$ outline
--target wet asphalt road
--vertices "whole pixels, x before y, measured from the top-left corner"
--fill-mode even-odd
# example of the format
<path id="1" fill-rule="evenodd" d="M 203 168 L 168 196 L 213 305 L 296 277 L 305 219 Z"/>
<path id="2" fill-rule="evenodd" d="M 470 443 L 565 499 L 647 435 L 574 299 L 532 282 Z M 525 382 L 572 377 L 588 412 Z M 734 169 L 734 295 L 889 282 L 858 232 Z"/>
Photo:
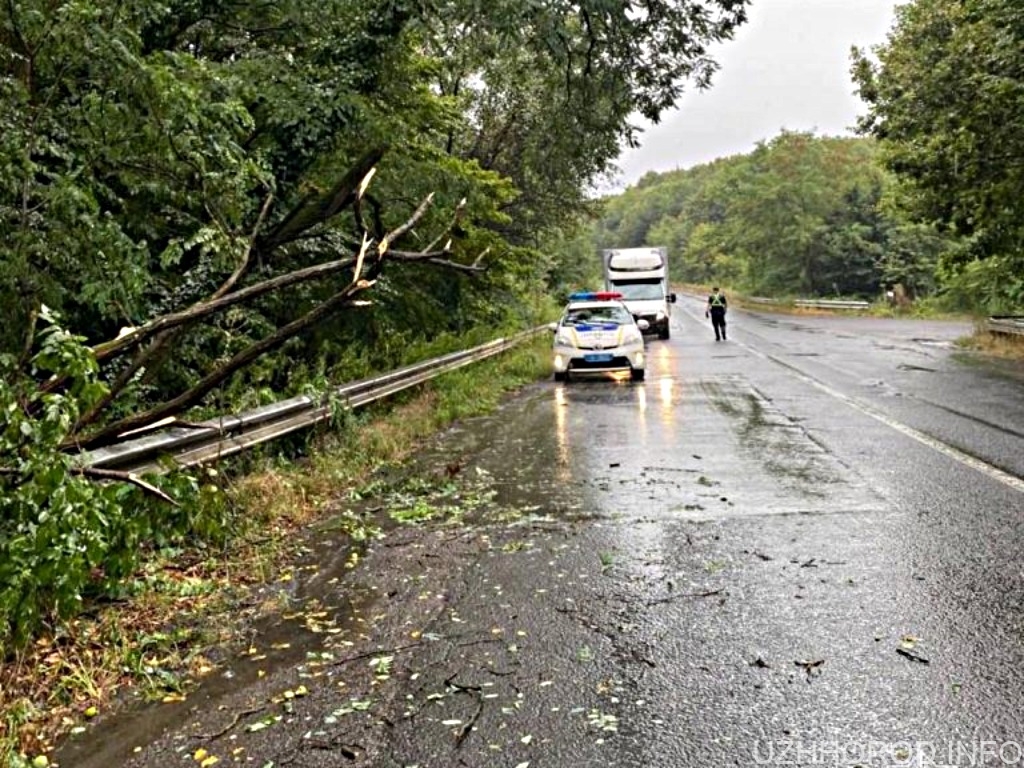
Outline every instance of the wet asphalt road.
<path id="1" fill-rule="evenodd" d="M 647 381 L 603 380 L 533 386 L 496 414 L 454 428 L 422 453 L 418 466 L 427 473 L 458 465 L 459 496 L 481 522 L 400 527 L 368 547 L 356 569 L 325 533 L 310 552 L 310 575 L 295 595 L 297 620 L 271 619 L 249 654 L 236 655 L 183 704 L 140 708 L 100 723 L 60 755 L 63 766 L 195 766 L 213 754 L 221 763 L 259 766 L 498 766 L 512 768 L 607 766 L 1024 766 L 1024 379 L 957 356 L 953 341 L 970 329 L 952 323 L 730 314 L 730 341 L 716 344 L 695 300 L 677 304 L 671 341 L 650 341 Z"/>

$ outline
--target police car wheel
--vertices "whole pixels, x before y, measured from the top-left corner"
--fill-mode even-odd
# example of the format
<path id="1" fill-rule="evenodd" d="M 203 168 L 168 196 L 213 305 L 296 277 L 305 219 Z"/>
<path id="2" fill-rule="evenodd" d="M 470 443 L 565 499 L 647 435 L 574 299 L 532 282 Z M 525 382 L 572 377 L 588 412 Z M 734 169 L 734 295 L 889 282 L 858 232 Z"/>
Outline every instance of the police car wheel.
<path id="1" fill-rule="evenodd" d="M 645 369 L 631 369 L 630 373 L 632 381 L 643 381 L 645 377 Z"/>
<path id="2" fill-rule="evenodd" d="M 568 372 L 560 372 L 556 371 L 554 374 L 554 380 L 557 382 L 564 382 L 568 380 Z"/>
<path id="3" fill-rule="evenodd" d="M 670 337 L 670 328 L 667 326 L 659 331 L 658 335 L 660 339 L 664 340 L 668 340 Z"/>

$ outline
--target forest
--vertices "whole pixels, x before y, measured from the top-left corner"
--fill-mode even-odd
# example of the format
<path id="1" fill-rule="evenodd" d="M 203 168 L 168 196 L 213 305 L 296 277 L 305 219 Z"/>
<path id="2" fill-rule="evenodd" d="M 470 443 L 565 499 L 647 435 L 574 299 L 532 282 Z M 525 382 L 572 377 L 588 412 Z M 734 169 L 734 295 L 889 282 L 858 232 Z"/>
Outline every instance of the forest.
<path id="1" fill-rule="evenodd" d="M 1021 190 L 1022 183 L 1021 108 L 1024 103 L 1024 29 L 1018 9 L 1008 0 L 918 0 L 900 5 L 888 41 L 874 51 L 851 50 L 852 85 L 868 107 L 858 126 L 860 138 L 836 138 L 789 132 L 766 138 L 749 154 L 723 158 L 703 166 L 661 174 L 650 173 L 634 187 L 605 200 L 603 210 L 574 245 L 578 252 L 609 247 L 668 246 L 674 279 L 695 283 L 720 282 L 752 295 L 817 297 L 837 295 L 877 300 L 898 285 L 908 299 L 941 309 L 979 314 L 1020 314 L 1024 308 L 1024 238 Z"/>
<path id="2" fill-rule="evenodd" d="M 745 155 L 723 158 L 709 164 L 663 174 L 648 174 L 634 187 L 607 201 L 603 213 L 587 235 L 595 247 L 631 247 L 646 244 L 667 246 L 674 280 L 697 284 L 722 283 L 749 294 L 775 298 L 841 296 L 875 300 L 898 285 L 909 299 L 929 297 L 937 290 L 936 266 L 955 244 L 954 238 L 927 224 L 915 223 L 887 204 L 894 181 L 881 164 L 876 141 L 866 138 L 833 138 L 785 132 Z"/>
<path id="3" fill-rule="evenodd" d="M 868 106 L 858 139 L 783 133 L 744 155 L 645 179 L 621 195 L 597 201 L 590 192 L 611 175 L 622 148 L 642 140 L 637 120 L 658 121 L 687 88 L 711 87 L 716 66 L 710 52 L 745 22 L 747 0 L 492 0 L 326 0 L 322 3 L 173 0 L 134 2 L 11 0 L 0 9 L 0 544 L 0 653 L 81 609 L 83 595 L 101 594 L 136 566 L 139 551 L 196 536 L 196 520 L 135 481 L 109 482 L 75 463 L 74 449 L 99 446 L 163 420 L 232 411 L 356 378 L 546 320 L 566 291 L 594 279 L 599 247 L 666 244 L 677 281 L 726 283 L 751 294 L 877 296 L 898 283 L 914 298 L 941 297 L 951 306 L 981 312 L 1019 312 L 1024 302 L 1023 162 L 1024 25 L 1010 0 L 918 0 L 901 7 L 890 41 L 878 51 L 852 52 L 852 82 Z"/>

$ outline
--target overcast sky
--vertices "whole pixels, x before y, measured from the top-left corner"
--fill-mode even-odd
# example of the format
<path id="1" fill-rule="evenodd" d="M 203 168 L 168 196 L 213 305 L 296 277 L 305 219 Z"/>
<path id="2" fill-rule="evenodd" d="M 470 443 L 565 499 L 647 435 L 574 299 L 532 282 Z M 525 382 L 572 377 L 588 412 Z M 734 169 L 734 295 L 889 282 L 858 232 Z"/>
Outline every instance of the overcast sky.
<path id="1" fill-rule="evenodd" d="M 758 141 L 774 138 L 782 129 L 812 131 L 820 135 L 849 135 L 858 115 L 865 111 L 850 79 L 850 46 L 868 48 L 883 42 L 892 23 L 897 0 L 753 0 L 747 23 L 740 28 L 732 40 L 715 49 L 715 57 L 721 66 L 709 91 L 685 93 L 677 110 L 665 115 L 661 123 L 643 131 L 640 148 L 628 150 L 620 157 L 617 189 L 633 184 L 648 171 L 660 172 L 689 167 L 721 157 L 750 151 Z"/>

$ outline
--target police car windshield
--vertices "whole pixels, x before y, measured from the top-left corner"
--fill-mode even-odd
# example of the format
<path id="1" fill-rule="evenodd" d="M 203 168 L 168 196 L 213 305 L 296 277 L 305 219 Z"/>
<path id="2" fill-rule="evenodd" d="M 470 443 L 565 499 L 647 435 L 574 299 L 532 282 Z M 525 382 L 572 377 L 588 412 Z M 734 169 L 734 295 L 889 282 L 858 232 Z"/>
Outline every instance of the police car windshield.
<path id="1" fill-rule="evenodd" d="M 575 325 L 593 323 L 612 323 L 620 325 L 631 323 L 632 318 L 628 311 L 620 305 L 614 304 L 609 304 L 569 309 L 563 322 L 567 325 Z"/>

